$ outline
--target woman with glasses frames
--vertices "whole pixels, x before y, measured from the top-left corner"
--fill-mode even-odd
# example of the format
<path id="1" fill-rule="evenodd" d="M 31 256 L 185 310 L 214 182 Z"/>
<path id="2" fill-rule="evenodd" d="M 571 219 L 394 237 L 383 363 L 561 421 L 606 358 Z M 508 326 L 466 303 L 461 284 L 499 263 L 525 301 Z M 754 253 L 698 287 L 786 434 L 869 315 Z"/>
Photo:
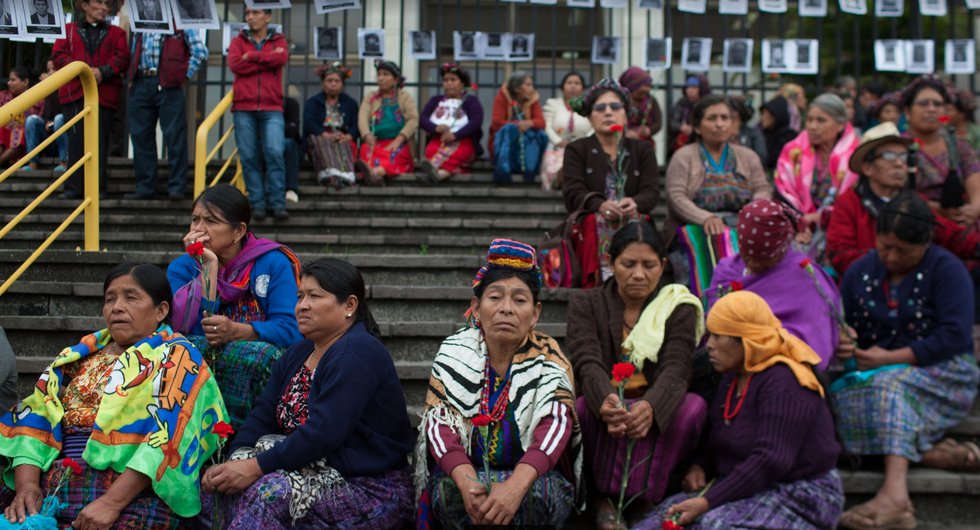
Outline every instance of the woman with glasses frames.
<path id="1" fill-rule="evenodd" d="M 658 171 L 654 150 L 649 142 L 625 137 L 624 133 L 631 107 L 631 99 L 628 91 L 612 79 L 604 78 L 571 103 L 575 111 L 588 118 L 595 134 L 572 142 L 567 146 L 564 157 L 562 190 L 567 211 L 571 213 L 581 211 L 588 214 L 582 222 L 583 234 L 581 248 L 576 249 L 581 266 L 582 288 L 595 287 L 613 275 L 608 251 L 611 240 L 616 231 L 630 221 L 651 214 L 659 198 Z"/>

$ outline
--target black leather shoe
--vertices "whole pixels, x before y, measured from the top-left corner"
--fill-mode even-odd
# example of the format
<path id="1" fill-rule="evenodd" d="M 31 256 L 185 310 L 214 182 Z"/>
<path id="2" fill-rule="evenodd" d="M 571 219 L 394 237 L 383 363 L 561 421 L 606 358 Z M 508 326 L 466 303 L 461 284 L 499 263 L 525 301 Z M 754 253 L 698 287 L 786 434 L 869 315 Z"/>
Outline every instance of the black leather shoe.
<path id="1" fill-rule="evenodd" d="M 280 221 L 289 219 L 289 214 L 287 210 L 283 209 L 278 209 L 273 212 L 273 216 L 275 220 Z"/>

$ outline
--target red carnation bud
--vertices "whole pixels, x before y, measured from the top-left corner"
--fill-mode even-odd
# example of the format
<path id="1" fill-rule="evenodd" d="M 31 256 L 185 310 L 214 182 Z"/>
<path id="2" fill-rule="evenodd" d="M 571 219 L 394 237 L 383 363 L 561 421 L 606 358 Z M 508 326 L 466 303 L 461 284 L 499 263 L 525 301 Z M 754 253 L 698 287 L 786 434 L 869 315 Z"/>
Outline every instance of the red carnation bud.
<path id="1" fill-rule="evenodd" d="M 204 250 L 204 244 L 201 242 L 194 242 L 186 247 L 186 251 L 190 256 L 194 257 L 198 257 L 203 256 Z"/>
<path id="2" fill-rule="evenodd" d="M 82 471 L 80 464 L 71 458 L 66 458 L 62 461 L 62 465 L 66 468 L 70 469 L 75 475 L 81 475 Z"/>
<path id="3" fill-rule="evenodd" d="M 802 268 L 806 268 L 812 265 L 812 261 L 808 258 L 804 258 L 798 265 Z"/>
<path id="4" fill-rule="evenodd" d="M 471 83 L 470 88 L 475 91 L 478 90 L 479 87 L 478 86 L 476 83 Z"/>
<path id="5" fill-rule="evenodd" d="M 938 119 L 941 124 L 945 126 L 949 124 L 951 119 L 949 115 L 940 115 Z"/>
<path id="6" fill-rule="evenodd" d="M 474 417 L 471 421 L 473 425 L 477 427 L 481 427 L 488 426 L 492 421 L 491 417 L 485 414 L 481 414 Z"/>
<path id="7" fill-rule="evenodd" d="M 738 291 L 743 290 L 744 286 L 743 286 L 742 282 L 736 280 L 730 282 L 730 287 L 731 291 Z"/>
<path id="8" fill-rule="evenodd" d="M 621 132 L 625 129 L 622 125 L 618 124 L 613 124 L 615 125 L 610 126 L 609 130 L 612 132 Z"/>
<path id="9" fill-rule="evenodd" d="M 234 428 L 229 424 L 223 421 L 218 421 L 211 430 L 215 433 L 214 434 L 224 439 L 226 439 L 230 436 L 235 432 Z"/>
<path id="10" fill-rule="evenodd" d="M 613 364 L 612 373 L 612 377 L 616 382 L 621 383 L 631 378 L 635 371 L 635 367 L 632 363 L 626 362 Z"/>

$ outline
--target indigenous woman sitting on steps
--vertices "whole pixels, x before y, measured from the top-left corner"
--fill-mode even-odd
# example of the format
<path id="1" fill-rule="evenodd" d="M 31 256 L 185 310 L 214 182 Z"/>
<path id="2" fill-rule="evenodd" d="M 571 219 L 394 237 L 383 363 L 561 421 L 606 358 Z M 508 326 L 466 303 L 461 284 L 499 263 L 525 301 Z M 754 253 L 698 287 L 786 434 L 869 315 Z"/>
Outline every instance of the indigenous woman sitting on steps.
<path id="1" fill-rule="evenodd" d="M 437 183 L 465 170 L 481 152 L 480 141 L 482 137 L 483 109 L 477 96 L 466 92 L 472 88 L 469 74 L 454 62 L 441 65 L 443 94 L 434 96 L 427 102 L 420 117 L 422 129 L 430 136 L 425 149 L 425 156 L 421 164 L 424 177 L 431 183 Z"/>
<path id="2" fill-rule="evenodd" d="M 654 137 L 661 129 L 663 120 L 662 111 L 656 98 L 651 93 L 654 81 L 648 71 L 640 67 L 632 66 L 619 76 L 618 82 L 629 92 L 631 98 L 633 111 L 630 115 L 627 129 L 625 134 L 627 138 L 633 138 L 645 141 L 655 147 Z"/>
<path id="3" fill-rule="evenodd" d="M 967 417 L 975 399 L 980 376 L 973 350 L 974 292 L 968 272 L 962 262 L 946 250 L 932 243 L 934 220 L 928 205 L 913 192 L 904 192 L 885 204 L 877 217 L 877 249 L 854 262 L 845 275 L 841 287 L 843 304 L 857 344 L 842 335 L 838 355 L 852 371 L 831 385 L 831 400 L 837 415 L 839 437 L 849 454 L 884 456 L 885 481 L 874 498 L 847 511 L 840 519 L 841 528 L 915 528 L 916 522 L 906 480 L 910 461 L 945 469 L 980 472 L 980 451 L 974 443 L 941 440 L 945 431 Z"/>
<path id="4" fill-rule="evenodd" d="M 724 376 L 708 413 L 708 423 L 700 452 L 681 483 L 686 492 L 668 498 L 636 528 L 646 530 L 659 529 L 666 519 L 692 530 L 747 528 L 771 530 L 833 528 L 844 505 L 844 493 L 836 465 L 840 447 L 835 438 L 833 418 L 823 396 L 825 392 L 812 369 L 821 359 L 807 344 L 787 331 L 758 294 L 738 290 L 722 297 L 709 312 L 707 320 L 709 354 L 713 367 Z"/>
<path id="5" fill-rule="evenodd" d="M 174 325 L 179 332 L 187 334 L 204 354 L 221 387 L 232 425 L 237 429 L 252 409 L 256 396 L 264 387 L 272 366 L 285 348 L 301 339 L 293 311 L 296 302 L 299 262 L 291 250 L 273 241 L 256 237 L 249 230 L 251 208 L 246 197 L 233 186 L 221 184 L 204 191 L 193 203 L 190 229 L 183 239 L 185 247 L 203 243 L 198 255 L 185 254 L 170 263 L 167 274 L 174 296 Z"/>
<path id="6" fill-rule="evenodd" d="M 586 462 L 594 482 L 588 489 L 597 493 L 594 506 L 598 529 L 616 528 L 616 516 L 613 498 L 620 495 L 624 462 L 628 444 L 632 442 L 632 466 L 627 481 L 626 498 L 637 496 L 650 507 L 662 499 L 671 472 L 695 444 L 706 414 L 706 405 L 702 397 L 687 392 L 692 372 L 693 351 L 703 332 L 703 311 L 701 301 L 681 285 L 664 283 L 665 250 L 660 236 L 648 222 L 628 223 L 615 234 L 610 249 L 614 274 L 601 288 L 573 292 L 568 308 L 567 343 L 581 394 L 576 403 L 583 434 Z M 626 404 L 620 402 L 617 389 L 611 383 L 612 366 L 621 362 L 631 362 L 637 370 L 625 389 Z"/>
<path id="7" fill-rule="evenodd" d="M 582 241 L 576 251 L 581 262 L 582 288 L 599 286 L 612 275 L 612 265 L 608 250 L 612 238 L 618 229 L 629 222 L 650 214 L 657 204 L 659 195 L 659 177 L 655 153 L 650 143 L 643 140 L 624 137 L 623 131 L 632 108 L 629 93 L 615 81 L 605 78 L 590 88 L 575 104 L 575 111 L 588 118 L 596 134 L 572 142 L 566 150 L 563 171 L 564 179 L 562 188 L 566 209 L 570 214 L 582 210 L 591 214 L 582 221 L 583 233 Z"/>
<path id="8" fill-rule="evenodd" d="M 542 160 L 540 174 L 542 190 L 561 189 L 561 172 L 563 165 L 565 148 L 573 141 L 593 134 L 593 129 L 587 116 L 580 115 L 571 105 L 574 99 L 581 96 L 587 86 L 581 73 L 573 71 L 566 74 L 562 79 L 559 97 L 548 99 L 542 109 L 545 122 L 545 131 L 549 141 Z"/>
<path id="9" fill-rule="evenodd" d="M 416 103 L 409 93 L 401 89 L 405 80 L 397 64 L 390 61 L 375 60 L 375 65 L 378 90 L 368 93 L 361 104 L 358 116 L 358 125 L 362 141 L 355 169 L 359 179 L 370 185 L 383 185 L 385 178 L 393 179 L 401 174 L 410 172 L 415 168 L 411 148 L 413 139 L 419 124 L 419 116 Z"/>
<path id="10" fill-rule="evenodd" d="M 217 512 L 229 529 L 344 528 L 368 529 L 401 528 L 411 521 L 414 493 L 407 457 L 413 446 L 413 435 L 402 390 L 391 356 L 379 339 L 379 329 L 367 305 L 363 277 L 352 264 L 333 258 L 323 258 L 304 266 L 295 311 L 304 340 L 290 347 L 274 365 L 272 376 L 251 414 L 231 445 L 230 461 L 208 469 L 201 481 L 205 490 L 224 494 L 210 497 L 206 503 L 220 502 Z"/>
<path id="11" fill-rule="evenodd" d="M 535 90 L 533 77 L 524 71 L 514 71 L 495 96 L 492 109 L 492 118 L 489 133 L 489 152 L 494 167 L 493 174 L 495 184 L 507 184 L 511 182 L 511 175 L 515 173 L 521 174 L 525 182 L 532 182 L 538 171 L 543 153 L 547 143 L 547 137 L 543 131 L 545 124 L 538 92 Z"/>
<path id="12" fill-rule="evenodd" d="M 499 238 L 491 243 L 485 264 L 477 274 L 469 313 L 476 326 L 462 329 L 444 341 L 434 361 L 415 454 L 416 491 L 420 492 L 417 528 L 431 528 L 437 523 L 447 529 L 467 525 L 550 525 L 560 529 L 577 502 L 582 471 L 579 426 L 575 416 L 571 367 L 554 339 L 534 329 L 541 311 L 539 297 L 542 281 L 533 246 Z"/>
<path id="13" fill-rule="evenodd" d="M 182 517 L 192 517 L 201 510 L 198 471 L 220 444 L 213 426 L 226 419 L 221 394 L 198 348 L 170 327 L 172 297 L 164 272 L 156 265 L 125 263 L 112 268 L 103 283 L 103 316 L 107 328 L 84 337 L 79 343 L 60 352 L 32 389 L 32 394 L 0 418 L 0 463 L 6 484 L 0 486 L 0 505 L 8 522 L 23 523 L 25 528 L 73 528 L 85 530 L 176 529 Z M 53 506 L 44 496 L 55 496 Z"/>
<path id="14" fill-rule="evenodd" d="M 359 138 L 357 126 L 358 106 L 355 100 L 343 92 L 345 80 L 351 76 L 351 70 L 338 61 L 329 64 L 325 63 L 316 69 L 316 73 L 321 80 L 321 91 L 308 99 L 304 107 L 303 130 L 319 184 L 325 186 L 331 185 L 336 188 L 355 184 L 354 166 L 356 143 Z"/>

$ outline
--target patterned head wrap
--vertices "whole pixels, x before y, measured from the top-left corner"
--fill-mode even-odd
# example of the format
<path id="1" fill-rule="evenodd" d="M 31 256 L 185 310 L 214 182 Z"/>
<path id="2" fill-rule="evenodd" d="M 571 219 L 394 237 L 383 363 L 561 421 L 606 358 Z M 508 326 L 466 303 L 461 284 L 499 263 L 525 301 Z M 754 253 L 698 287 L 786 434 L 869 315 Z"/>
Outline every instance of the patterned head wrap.
<path id="1" fill-rule="evenodd" d="M 405 77 L 403 76 L 399 66 L 394 61 L 387 61 L 380 59 L 376 59 L 374 63 L 376 71 L 386 70 L 396 78 L 396 83 L 398 88 L 403 88 L 405 81 Z"/>
<path id="2" fill-rule="evenodd" d="M 587 90 L 580 96 L 573 98 L 569 103 L 572 109 L 580 115 L 586 117 L 590 116 L 593 106 L 600 95 L 608 91 L 612 91 L 619 95 L 623 102 L 628 115 L 632 112 L 632 107 L 630 91 L 611 78 L 603 78 Z"/>
<path id="3" fill-rule="evenodd" d="M 652 85 L 652 78 L 647 71 L 639 67 L 633 66 L 626 70 L 619 78 L 619 84 L 631 92 L 634 92 L 645 85 Z"/>
<path id="4" fill-rule="evenodd" d="M 764 299 L 757 294 L 746 290 L 732 291 L 718 300 L 709 313 L 707 319 L 707 328 L 712 334 L 740 337 L 745 351 L 744 370 L 749 373 L 758 373 L 778 363 L 783 363 L 789 367 L 800 385 L 824 395 L 823 388 L 816 377 L 812 368 L 820 363 L 821 359 L 810 346 L 784 328 Z"/>
<path id="5" fill-rule="evenodd" d="M 506 239 L 496 239 L 491 242 L 484 265 L 478 271 L 472 285 L 474 292 L 490 269 L 499 268 L 513 269 L 513 270 L 533 273 L 540 289 L 543 283 L 541 272 L 538 266 L 536 257 L 537 253 L 533 246 L 518 241 Z"/>
<path id="6" fill-rule="evenodd" d="M 330 74 L 338 74 L 343 82 L 344 81 L 352 76 L 352 70 L 346 67 L 339 61 L 329 62 L 325 62 L 314 70 L 315 75 L 321 79 L 323 79 Z"/>
<path id="7" fill-rule="evenodd" d="M 743 207 L 739 213 L 737 235 L 740 254 L 756 259 L 769 259 L 784 254 L 789 246 L 799 221 L 795 212 L 779 203 L 768 199 L 756 199 Z"/>

